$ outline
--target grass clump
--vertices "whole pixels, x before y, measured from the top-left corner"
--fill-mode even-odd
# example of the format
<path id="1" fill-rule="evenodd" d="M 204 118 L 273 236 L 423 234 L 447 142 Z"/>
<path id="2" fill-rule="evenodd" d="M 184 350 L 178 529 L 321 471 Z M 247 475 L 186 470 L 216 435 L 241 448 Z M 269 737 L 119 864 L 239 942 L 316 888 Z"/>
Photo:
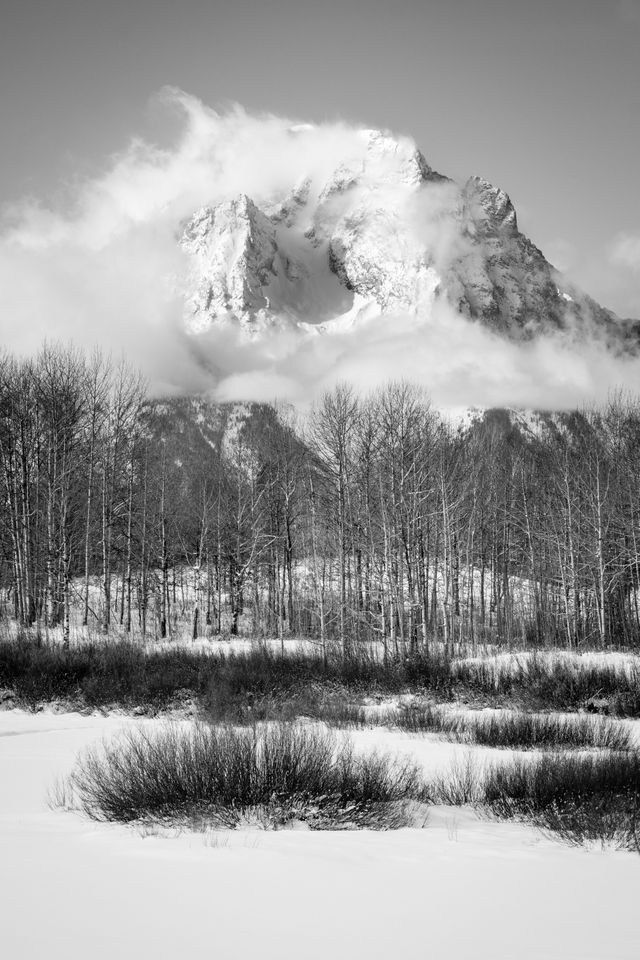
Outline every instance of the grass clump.
<path id="1" fill-rule="evenodd" d="M 350 742 L 306 725 L 277 724 L 251 730 L 194 724 L 187 728 L 171 724 L 159 731 L 134 730 L 80 759 L 71 777 L 71 785 L 84 812 L 94 819 L 128 822 L 147 819 L 209 823 L 233 828 L 253 818 L 277 829 L 295 820 L 313 829 L 368 827 L 382 829 L 407 825 L 408 801 L 420 798 L 424 790 L 417 765 L 376 754 L 356 755 Z"/>

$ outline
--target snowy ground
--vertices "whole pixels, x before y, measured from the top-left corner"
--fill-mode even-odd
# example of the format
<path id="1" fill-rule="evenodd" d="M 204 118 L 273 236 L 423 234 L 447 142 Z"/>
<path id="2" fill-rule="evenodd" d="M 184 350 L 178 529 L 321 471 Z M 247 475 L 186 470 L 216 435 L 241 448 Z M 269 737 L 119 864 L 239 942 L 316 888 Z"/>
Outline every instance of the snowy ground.
<path id="1" fill-rule="evenodd" d="M 568 848 L 520 825 L 479 821 L 469 810 L 433 809 L 426 829 L 379 833 L 246 832 L 201 834 L 147 835 L 139 829 L 88 822 L 77 813 L 48 809 L 46 795 L 53 780 L 71 770 L 77 752 L 100 737 L 110 737 L 130 721 L 123 718 L 9 711 L 0 714 L 0 950 L 10 960 L 76 960 L 214 957 L 218 960 L 277 960 L 429 958 L 433 960 L 637 960 L 640 951 L 636 901 L 640 882 L 640 857 L 628 853 Z M 430 769 L 442 768 L 457 747 L 426 738 L 374 730 L 355 733 L 357 744 L 413 752 Z"/>

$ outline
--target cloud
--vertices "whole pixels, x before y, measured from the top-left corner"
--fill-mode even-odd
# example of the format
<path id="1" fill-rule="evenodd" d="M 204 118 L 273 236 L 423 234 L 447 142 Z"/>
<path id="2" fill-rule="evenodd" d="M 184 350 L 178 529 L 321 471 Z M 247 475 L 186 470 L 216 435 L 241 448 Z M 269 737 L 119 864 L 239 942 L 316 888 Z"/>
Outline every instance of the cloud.
<path id="1" fill-rule="evenodd" d="M 522 343 L 503 339 L 479 323 L 469 322 L 442 301 L 436 306 L 428 324 L 417 321 L 415 317 L 383 315 L 371 318 L 361 325 L 310 338 L 292 334 L 285 338 L 273 333 L 263 345 L 238 341 L 231 332 L 210 334 L 209 347 L 214 347 L 222 358 L 222 368 L 227 367 L 229 351 L 234 356 L 234 371 L 222 375 L 213 394 L 222 401 L 280 399 L 303 405 L 337 383 L 346 379 L 364 393 L 389 380 L 403 378 L 424 385 L 436 405 L 446 409 L 505 406 L 551 409 L 569 408 L 605 399 L 615 388 L 635 392 L 640 374 L 640 360 L 615 358 L 600 341 L 586 341 L 580 344 L 561 333 Z"/>
<path id="2" fill-rule="evenodd" d="M 640 234 L 632 234 L 626 233 L 618 236 L 612 245 L 610 253 L 610 260 L 615 265 L 627 268 L 635 273 L 640 273 Z"/>
<path id="3" fill-rule="evenodd" d="M 331 335 L 272 329 L 258 343 L 223 325 L 195 338 L 186 333 L 183 322 L 184 304 L 180 294 L 187 267 L 177 239 L 186 220 L 201 206 L 245 192 L 259 202 L 283 198 L 306 174 L 322 185 L 344 159 L 362 157 L 365 141 L 355 128 L 340 123 L 293 127 L 290 120 L 269 115 L 252 116 L 238 107 L 219 114 L 181 91 L 169 90 L 163 94 L 167 107 L 183 116 L 183 129 L 172 147 L 161 148 L 138 139 L 108 161 L 102 176 L 75 184 L 62 208 L 23 200 L 5 211 L 0 235 L 0 339 L 5 347 L 19 353 L 35 353 L 45 337 L 122 353 L 144 371 L 155 393 L 208 391 L 221 400 L 269 400 L 277 398 L 306 403 L 340 379 L 350 379 L 364 391 L 391 377 L 405 377 L 423 384 L 441 406 L 491 405 L 570 406 L 605 395 L 611 387 L 638 383 L 638 362 L 613 359 L 599 343 L 572 344 L 557 336 L 522 344 L 505 341 L 481 325 L 467 321 L 444 303 L 436 304 L 428 322 L 418 325 L 413 317 L 389 314 L 336 330 Z M 438 204 L 448 205 L 447 188 L 441 188 L 421 211 L 415 230 L 426 237 L 444 263 L 461 241 L 456 231 L 442 232 Z M 629 236 L 615 254 L 631 257 L 636 248 Z"/>

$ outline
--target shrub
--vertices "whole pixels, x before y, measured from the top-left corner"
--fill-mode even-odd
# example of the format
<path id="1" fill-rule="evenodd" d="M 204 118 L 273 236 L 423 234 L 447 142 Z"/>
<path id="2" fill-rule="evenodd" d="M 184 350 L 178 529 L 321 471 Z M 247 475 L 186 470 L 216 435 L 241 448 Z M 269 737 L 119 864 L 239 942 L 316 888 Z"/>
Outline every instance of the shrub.
<path id="1" fill-rule="evenodd" d="M 640 788 L 640 759 L 637 754 L 623 754 L 606 752 L 583 754 L 546 754 L 529 761 L 515 759 L 510 763 L 492 768 L 484 786 L 484 802 L 497 807 L 503 802 L 515 808 L 524 803 L 531 809 L 543 809 L 551 803 L 575 801 L 594 796 L 612 797 L 637 792 Z"/>
<path id="2" fill-rule="evenodd" d="M 493 812 L 502 817 L 514 817 L 527 819 L 576 843 L 592 840 L 613 842 L 620 846 L 637 849 L 640 836 L 638 829 L 638 816 L 640 812 L 640 757 L 635 754 L 599 753 L 583 755 L 545 755 L 529 764 L 517 760 L 505 767 L 493 769 L 484 784 L 483 803 Z"/>
<path id="3" fill-rule="evenodd" d="M 585 707 L 596 698 L 610 714 L 640 716 L 640 666 L 629 663 L 624 671 L 612 663 L 586 660 L 578 656 L 534 656 L 515 656 L 511 658 L 455 661 L 451 664 L 452 678 L 458 686 L 485 696 L 514 701 L 521 705 L 565 710 Z"/>
<path id="4" fill-rule="evenodd" d="M 94 707 L 117 704 L 127 707 L 137 706 L 159 708 L 167 706 L 179 691 L 189 690 L 194 696 L 204 692 L 212 659 L 205 654 L 179 648 L 147 653 L 141 648 L 128 642 L 92 643 L 70 647 L 33 641 L 1 640 L 0 645 L 0 685 L 13 689 L 18 700 L 28 707 L 57 699 L 70 701 L 75 705 Z"/>
<path id="5" fill-rule="evenodd" d="M 621 751 L 631 749 L 632 741 L 629 729 L 620 722 L 591 716 L 569 716 L 537 714 L 524 712 L 460 713 L 450 712 L 429 704 L 412 703 L 398 709 L 380 714 L 377 722 L 415 732 L 429 732 L 442 733 L 452 740 L 500 748 L 531 749 L 567 747 L 612 749 Z"/>
<path id="6" fill-rule="evenodd" d="M 597 752 L 590 754 L 563 753 L 547 754 L 526 760 L 520 758 L 484 769 L 469 758 L 464 764 L 453 767 L 449 775 L 433 781 L 428 788 L 430 801 L 455 804 L 471 803 L 501 819 L 517 819 L 529 822 L 573 844 L 595 841 L 612 843 L 620 847 L 640 850 L 640 757 L 634 753 Z"/>
<path id="7" fill-rule="evenodd" d="M 406 824 L 405 802 L 422 796 L 423 786 L 417 767 L 409 761 L 401 762 L 382 755 L 356 755 L 349 740 L 339 741 L 331 734 L 308 726 L 277 724 L 262 728 L 242 729 L 195 724 L 187 728 L 171 725 L 157 732 L 134 730 L 80 759 L 70 780 L 83 810 L 92 818 L 127 822 L 146 818 L 200 820 L 234 827 L 253 810 L 262 810 L 267 821 L 276 827 L 292 819 L 303 819 L 313 828 L 352 825 L 383 828 Z"/>
<path id="8" fill-rule="evenodd" d="M 264 647 L 258 647 L 244 653 L 234 653 L 218 658 L 212 668 L 206 702 L 207 713 L 212 720 L 288 719 L 291 715 L 324 716 L 333 708 L 340 710 L 340 704 L 366 694 L 387 694 L 432 684 L 445 691 L 449 661 L 422 659 L 382 662 L 365 648 L 356 651 L 346 658 L 334 653 L 323 659 L 322 655 L 295 650 L 284 657 Z"/>
<path id="9" fill-rule="evenodd" d="M 514 748 L 553 748 L 564 747 L 587 748 L 602 748 L 623 751 L 631 748 L 631 736 L 628 728 L 620 722 L 586 716 L 568 717 L 527 713 L 498 713 L 494 714 L 482 714 L 472 720 L 470 727 L 471 738 L 475 743 L 488 746 Z"/>
<path id="10" fill-rule="evenodd" d="M 482 801 L 482 792 L 484 781 L 483 771 L 478 766 L 469 752 L 464 758 L 454 760 L 448 773 L 434 778 L 426 787 L 426 795 L 431 802 L 456 806 L 465 805 L 479 805 Z"/>

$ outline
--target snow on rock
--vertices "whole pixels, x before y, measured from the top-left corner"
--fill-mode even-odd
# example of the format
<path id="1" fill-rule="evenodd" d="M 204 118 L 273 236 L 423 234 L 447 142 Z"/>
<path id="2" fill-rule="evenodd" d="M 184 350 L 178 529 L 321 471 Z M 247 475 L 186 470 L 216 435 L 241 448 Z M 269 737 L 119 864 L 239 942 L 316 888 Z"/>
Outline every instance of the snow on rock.
<path id="1" fill-rule="evenodd" d="M 502 231 L 506 235 L 515 236 L 518 231 L 516 212 L 508 195 L 502 190 L 494 186 L 481 177 L 473 176 L 466 183 L 463 189 L 464 200 L 471 209 L 471 217 L 475 222 L 476 228 L 480 229 L 484 220 L 490 232 Z"/>
<path id="2" fill-rule="evenodd" d="M 181 243 L 184 249 L 191 257 L 190 277 L 192 288 L 188 301 L 188 327 L 194 333 L 206 328 L 209 316 L 244 318 L 251 315 L 254 320 L 270 305 L 265 289 L 274 277 L 286 280 L 288 267 L 277 249 L 274 226 L 246 195 L 199 210 L 186 227 Z"/>
<path id="3" fill-rule="evenodd" d="M 431 304 L 440 283 L 440 278 L 410 234 L 405 231 L 402 220 L 395 211 L 379 207 L 373 210 L 363 205 L 342 220 L 328 244 L 331 267 L 347 288 L 356 292 L 367 300 L 373 300 L 383 311 L 401 308 L 412 311 L 419 305 L 423 311 Z"/>

